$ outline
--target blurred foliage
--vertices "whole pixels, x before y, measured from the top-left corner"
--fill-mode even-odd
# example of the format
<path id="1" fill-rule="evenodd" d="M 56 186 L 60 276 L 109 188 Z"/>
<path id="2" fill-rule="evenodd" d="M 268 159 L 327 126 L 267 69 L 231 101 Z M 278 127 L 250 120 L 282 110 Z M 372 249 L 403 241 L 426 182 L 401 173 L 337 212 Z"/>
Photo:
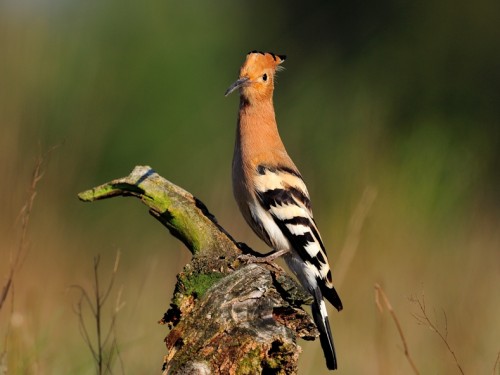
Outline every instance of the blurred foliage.
<path id="1" fill-rule="evenodd" d="M 37 0 L 4 0 L 0 2 L 0 173 L 2 177 L 0 227 L 1 271 L 3 275 L 19 229 L 15 219 L 26 195 L 33 161 L 39 151 L 63 143 L 52 156 L 34 208 L 31 231 L 32 248 L 17 279 L 14 309 L 24 316 L 24 325 L 13 330 L 7 349 L 11 356 L 10 368 L 37 373 L 90 373 L 93 365 L 80 352 L 83 347 L 65 288 L 84 279 L 93 255 L 103 253 L 112 258 L 116 246 L 123 249 L 124 300 L 129 300 L 123 319 L 141 323 L 122 329 L 125 367 L 131 373 L 158 369 L 162 353 L 162 329 L 153 325 L 166 306 L 175 275 L 181 268 L 187 252 L 147 216 L 143 206 L 127 200 L 86 206 L 76 200 L 76 192 L 127 174 L 135 164 L 146 164 L 202 199 L 231 233 L 259 249 L 264 249 L 244 224 L 231 197 L 230 169 L 237 108 L 237 96 L 223 98 L 224 89 L 234 81 L 246 53 L 254 48 L 287 54 L 286 70 L 279 75 L 274 99 L 283 140 L 309 185 L 317 218 L 334 264 L 347 234 L 349 219 L 366 186 L 375 186 L 379 195 L 365 225 L 357 255 L 341 288 L 347 310 L 331 316 L 340 356 L 341 373 L 400 373 L 397 366 L 406 366 L 395 341 L 388 340 L 385 354 L 380 351 L 380 329 L 371 293 L 374 281 L 385 282 L 396 309 L 407 312 L 401 322 L 411 333 L 408 342 L 415 347 L 415 361 L 423 373 L 450 373 L 453 367 L 441 346 L 410 319 L 411 303 L 404 297 L 423 290 L 437 308 L 447 309 L 450 334 L 469 374 L 490 371 L 498 349 L 500 302 L 491 285 L 499 284 L 500 94 L 500 2 L 492 0 L 471 2 L 439 1 L 321 1 L 293 6 L 284 0 L 243 2 L 224 0 L 205 2 L 144 1 L 140 2 Z M 304 343 L 303 371 L 324 371 L 316 343 Z M 63 359 L 55 354 L 62 344 L 68 350 Z M 75 330 L 58 326 L 60 316 Z"/>

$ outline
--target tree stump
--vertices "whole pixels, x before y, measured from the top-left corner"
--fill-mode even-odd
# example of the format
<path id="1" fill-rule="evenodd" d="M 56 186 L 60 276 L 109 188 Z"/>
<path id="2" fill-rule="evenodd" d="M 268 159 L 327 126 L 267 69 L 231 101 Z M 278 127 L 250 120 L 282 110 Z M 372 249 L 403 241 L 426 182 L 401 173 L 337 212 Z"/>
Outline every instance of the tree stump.
<path id="1" fill-rule="evenodd" d="M 312 302 L 311 296 L 276 264 L 257 262 L 257 253 L 244 244 L 236 242 L 219 224 L 203 203 L 188 192 L 163 178 L 148 166 L 138 166 L 126 177 L 114 180 L 79 194 L 80 200 L 87 202 L 119 196 L 130 196 L 138 198 L 149 207 L 149 212 L 169 229 L 170 233 L 183 242 L 192 254 L 192 259 L 177 276 L 177 281 L 171 303 L 159 323 L 168 325 L 170 331 L 165 339 L 167 351 L 163 361 L 163 374 L 297 374 L 297 359 L 301 350 L 297 343 L 297 337 L 313 341 L 319 334 L 312 320 L 301 306 Z"/>

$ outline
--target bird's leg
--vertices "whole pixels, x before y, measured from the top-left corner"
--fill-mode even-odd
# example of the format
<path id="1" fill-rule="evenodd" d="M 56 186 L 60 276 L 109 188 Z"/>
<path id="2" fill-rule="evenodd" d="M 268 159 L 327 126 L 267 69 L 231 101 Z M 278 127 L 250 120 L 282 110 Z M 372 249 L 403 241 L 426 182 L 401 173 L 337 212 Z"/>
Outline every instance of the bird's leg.
<path id="1" fill-rule="evenodd" d="M 279 257 L 289 252 L 289 249 L 283 249 L 281 250 L 274 250 L 262 256 L 245 254 L 240 255 L 238 258 L 245 261 L 249 263 L 269 263 L 273 261 Z"/>

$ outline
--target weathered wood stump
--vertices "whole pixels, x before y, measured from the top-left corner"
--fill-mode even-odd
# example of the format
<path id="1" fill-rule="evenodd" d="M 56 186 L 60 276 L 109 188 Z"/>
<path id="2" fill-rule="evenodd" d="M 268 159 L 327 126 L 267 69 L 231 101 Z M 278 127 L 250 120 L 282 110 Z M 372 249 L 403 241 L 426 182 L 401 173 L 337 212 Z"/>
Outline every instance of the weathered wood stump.
<path id="1" fill-rule="evenodd" d="M 164 359 L 163 374 L 296 374 L 300 348 L 296 343 L 297 338 L 312 340 L 318 336 L 318 332 L 312 320 L 300 306 L 311 303 L 311 297 L 276 264 L 247 261 L 246 255 L 259 255 L 246 245 L 236 242 L 218 223 L 202 202 L 186 191 L 160 176 L 148 166 L 137 166 L 129 176 L 112 181 L 78 194 L 80 199 L 87 202 L 119 196 L 132 196 L 138 198 L 149 207 L 149 212 L 170 230 L 171 234 L 183 242 L 194 256 L 178 275 L 174 293 L 170 307 L 159 322 L 169 326 L 170 331 L 165 340 L 168 352 Z"/>

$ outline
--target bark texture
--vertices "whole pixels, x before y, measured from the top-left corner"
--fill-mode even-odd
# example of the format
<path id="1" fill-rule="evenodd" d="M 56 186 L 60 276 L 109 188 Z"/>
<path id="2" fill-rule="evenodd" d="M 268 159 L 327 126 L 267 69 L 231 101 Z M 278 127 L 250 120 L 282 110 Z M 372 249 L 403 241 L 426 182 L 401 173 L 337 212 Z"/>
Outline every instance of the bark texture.
<path id="1" fill-rule="evenodd" d="M 160 176 L 148 166 L 138 166 L 126 177 L 114 180 L 79 194 L 80 199 L 87 202 L 119 196 L 132 196 L 138 198 L 149 207 L 149 212 L 170 230 L 171 234 L 183 242 L 193 255 L 191 260 L 177 276 L 177 281 L 169 309 L 159 322 L 168 325 L 170 331 L 165 339 L 167 351 L 163 363 L 163 374 L 296 374 L 300 348 L 296 342 L 297 337 L 313 340 L 318 336 L 317 329 L 308 314 L 301 308 L 302 304 L 311 304 L 311 297 L 277 265 L 250 261 L 240 255 L 258 255 L 243 243 L 236 242 L 218 223 L 202 202 L 186 191 Z"/>

